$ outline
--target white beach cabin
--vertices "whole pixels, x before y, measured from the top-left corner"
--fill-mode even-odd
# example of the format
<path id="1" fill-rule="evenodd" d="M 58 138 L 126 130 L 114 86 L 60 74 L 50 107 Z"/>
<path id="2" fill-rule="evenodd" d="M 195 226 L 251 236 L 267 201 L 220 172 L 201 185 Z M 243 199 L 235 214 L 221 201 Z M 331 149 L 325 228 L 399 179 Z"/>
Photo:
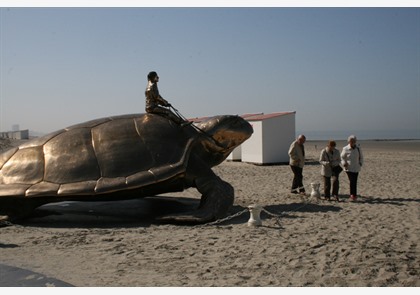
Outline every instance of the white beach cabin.
<path id="1" fill-rule="evenodd" d="M 296 130 L 295 123 L 295 116 L 296 112 L 282 112 L 266 114 L 247 114 L 240 116 L 250 122 L 254 130 L 253 134 L 250 138 L 237 148 L 228 156 L 227 160 L 236 161 L 241 161 L 261 165 L 285 163 L 289 162 L 288 150 L 291 144 L 295 139 L 295 134 Z"/>

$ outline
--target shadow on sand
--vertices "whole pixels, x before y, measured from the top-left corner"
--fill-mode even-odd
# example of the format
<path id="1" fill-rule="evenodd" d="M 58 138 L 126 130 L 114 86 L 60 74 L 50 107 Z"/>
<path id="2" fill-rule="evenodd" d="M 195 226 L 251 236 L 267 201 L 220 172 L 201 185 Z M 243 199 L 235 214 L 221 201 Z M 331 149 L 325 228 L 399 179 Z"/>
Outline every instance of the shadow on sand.
<path id="1" fill-rule="evenodd" d="M 359 198 L 359 202 L 371 204 L 387 204 L 399 206 L 403 206 L 407 205 L 403 203 L 409 203 L 413 202 L 416 203 L 420 203 L 420 199 L 408 198 L 385 198 L 370 196 L 362 196 Z"/>
<path id="2" fill-rule="evenodd" d="M 154 224 L 163 224 L 156 219 L 161 216 L 192 211 L 198 207 L 200 199 L 166 196 L 151 197 L 127 200 L 98 202 L 75 202 L 77 201 L 54 203 L 45 205 L 38 208 L 31 217 L 14 223 L 18 225 L 51 228 L 115 228 L 148 227 Z M 263 207 L 266 211 L 283 218 L 297 218 L 292 212 L 304 212 L 308 213 L 323 212 L 337 212 L 343 209 L 330 203 L 306 203 L 302 201 L 285 204 L 270 205 Z M 249 212 L 246 212 L 234 218 L 218 223 L 218 224 L 223 225 L 246 223 L 250 216 Z M 228 215 L 234 215 L 242 211 L 246 211 L 247 207 L 237 205 L 233 206 Z M 271 218 L 271 216 L 263 211 L 260 218 Z"/>
<path id="3" fill-rule="evenodd" d="M 19 225 L 54 228 L 112 228 L 147 227 L 153 224 L 160 224 L 156 219 L 161 216 L 192 211 L 197 208 L 200 200 L 190 198 L 168 197 L 159 196 L 155 197 L 150 197 L 126 200 L 85 202 L 73 201 L 46 204 L 36 209 L 31 217 L 14 223 Z"/>

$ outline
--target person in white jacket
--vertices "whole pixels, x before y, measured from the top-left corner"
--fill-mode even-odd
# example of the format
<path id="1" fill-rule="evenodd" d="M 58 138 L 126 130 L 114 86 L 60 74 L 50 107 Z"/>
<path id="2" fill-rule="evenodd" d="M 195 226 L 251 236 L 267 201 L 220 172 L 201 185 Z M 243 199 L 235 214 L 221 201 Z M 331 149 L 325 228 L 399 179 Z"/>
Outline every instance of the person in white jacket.
<path id="1" fill-rule="evenodd" d="M 339 172 L 335 169 L 340 166 L 341 159 L 340 153 L 336 148 L 336 141 L 329 141 L 327 146 L 321 152 L 320 156 L 319 161 L 321 165 L 321 174 L 324 179 L 324 196 L 326 200 L 330 200 L 331 194 L 331 181 L 332 183 L 332 195 L 335 201 L 339 201 L 338 195 L 339 189 Z"/>
<path id="2" fill-rule="evenodd" d="M 349 144 L 342 148 L 341 156 L 341 160 L 344 170 L 347 174 L 349 179 L 350 185 L 350 201 L 357 201 L 357 186 L 358 176 L 364 161 L 362 151 L 360 147 L 356 144 L 357 140 L 356 136 L 352 135 L 349 136 L 347 142 Z"/>

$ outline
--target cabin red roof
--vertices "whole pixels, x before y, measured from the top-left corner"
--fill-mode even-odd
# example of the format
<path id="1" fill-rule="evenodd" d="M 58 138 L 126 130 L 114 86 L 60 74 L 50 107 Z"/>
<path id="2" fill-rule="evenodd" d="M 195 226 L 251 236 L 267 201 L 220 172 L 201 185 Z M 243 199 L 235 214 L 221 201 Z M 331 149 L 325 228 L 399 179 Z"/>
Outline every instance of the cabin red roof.
<path id="1" fill-rule="evenodd" d="M 261 121 L 273 118 L 290 114 L 295 114 L 295 112 L 276 112 L 278 113 L 263 114 L 265 113 L 255 114 L 246 114 L 240 116 L 248 121 Z"/>

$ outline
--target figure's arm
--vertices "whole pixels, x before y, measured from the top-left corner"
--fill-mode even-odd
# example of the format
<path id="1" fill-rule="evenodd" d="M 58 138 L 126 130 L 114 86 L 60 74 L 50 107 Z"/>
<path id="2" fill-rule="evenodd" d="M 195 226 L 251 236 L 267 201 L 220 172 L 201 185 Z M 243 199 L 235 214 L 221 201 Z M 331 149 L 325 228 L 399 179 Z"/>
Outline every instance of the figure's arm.
<path id="1" fill-rule="evenodd" d="M 321 152 L 319 161 L 321 165 L 326 166 L 330 164 L 330 163 L 326 156 L 326 152 L 324 148 Z"/>
<path id="2" fill-rule="evenodd" d="M 359 155 L 359 165 L 362 166 L 364 161 L 364 159 L 362 151 L 360 147 L 358 147 Z"/>
<path id="3" fill-rule="evenodd" d="M 333 155 L 333 157 L 331 161 L 331 165 L 332 167 L 339 166 L 341 161 L 340 152 L 338 150 L 334 150 Z"/>
<path id="4" fill-rule="evenodd" d="M 296 154 L 296 150 L 295 150 L 296 148 L 294 143 L 292 143 L 289 149 L 288 153 L 290 157 L 292 160 L 296 160 L 297 158 Z"/>
<path id="5" fill-rule="evenodd" d="M 166 100 L 162 97 L 159 95 L 158 95 L 157 99 L 159 103 L 160 104 L 164 106 L 165 106 L 169 107 L 170 105 L 167 100 Z"/>
<path id="6" fill-rule="evenodd" d="M 343 148 L 343 149 L 340 156 L 341 156 L 341 162 L 343 166 L 343 167 L 347 168 L 348 166 L 348 156 L 347 152 L 345 148 Z"/>
<path id="7" fill-rule="evenodd" d="M 295 142 L 291 144 L 290 148 L 288 153 L 293 164 L 294 165 L 300 165 L 301 161 L 301 159 L 299 157 L 297 149 L 297 143 Z"/>
<path id="8" fill-rule="evenodd" d="M 156 97 L 156 102 L 157 100 L 159 104 L 164 106 L 168 106 L 170 105 L 167 100 L 164 99 L 159 93 L 157 86 L 157 84 L 154 84 L 153 87 L 153 91 Z"/>

